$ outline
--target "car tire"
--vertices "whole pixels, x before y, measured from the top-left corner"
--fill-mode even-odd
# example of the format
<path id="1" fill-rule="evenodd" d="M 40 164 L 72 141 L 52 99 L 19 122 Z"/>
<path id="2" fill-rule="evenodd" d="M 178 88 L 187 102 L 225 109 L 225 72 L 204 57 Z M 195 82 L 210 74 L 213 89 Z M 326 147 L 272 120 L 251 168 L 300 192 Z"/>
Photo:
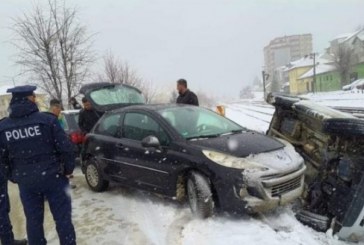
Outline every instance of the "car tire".
<path id="1" fill-rule="evenodd" d="M 189 204 L 191 209 L 192 213 L 203 219 L 207 218 L 213 215 L 214 209 L 214 203 L 213 196 L 210 183 L 208 178 L 197 172 L 194 171 L 189 174 L 187 181 L 187 191 Z"/>
<path id="2" fill-rule="evenodd" d="M 331 119 L 326 119 L 323 124 L 323 132 L 337 135 L 356 136 L 360 136 L 364 135 L 364 120 L 360 119 L 352 118 L 333 118 Z"/>
<path id="3" fill-rule="evenodd" d="M 97 160 L 91 159 L 89 163 L 87 165 L 85 171 L 85 177 L 90 189 L 96 192 L 101 192 L 105 191 L 108 187 L 109 186 L 109 182 L 103 178 L 102 174 L 96 162 L 96 161 Z"/>

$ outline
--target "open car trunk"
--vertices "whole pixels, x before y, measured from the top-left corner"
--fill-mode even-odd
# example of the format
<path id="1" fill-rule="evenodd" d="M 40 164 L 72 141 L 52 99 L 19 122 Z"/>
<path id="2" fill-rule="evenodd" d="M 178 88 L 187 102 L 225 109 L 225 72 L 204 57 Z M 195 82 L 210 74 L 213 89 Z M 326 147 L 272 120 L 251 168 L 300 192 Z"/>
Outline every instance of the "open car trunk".
<path id="1" fill-rule="evenodd" d="M 104 82 L 94 83 L 87 84 L 81 87 L 80 92 L 82 94 L 90 101 L 94 109 L 98 112 L 102 114 L 107 111 L 132 105 L 145 104 L 145 99 L 140 90 L 134 87 L 128 85 L 122 84 L 116 84 Z"/>

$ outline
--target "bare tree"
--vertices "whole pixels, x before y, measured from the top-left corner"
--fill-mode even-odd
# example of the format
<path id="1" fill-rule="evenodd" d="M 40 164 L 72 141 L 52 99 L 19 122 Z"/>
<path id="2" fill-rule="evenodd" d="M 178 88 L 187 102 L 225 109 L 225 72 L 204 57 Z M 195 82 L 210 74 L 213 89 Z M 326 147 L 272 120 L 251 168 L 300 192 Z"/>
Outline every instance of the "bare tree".
<path id="1" fill-rule="evenodd" d="M 354 52 L 352 48 L 346 44 L 339 44 L 335 50 L 334 51 L 334 62 L 337 69 L 340 75 L 341 80 L 341 84 L 342 86 L 348 84 L 350 81 L 350 77 L 351 69 L 355 61 L 355 57 Z"/>
<path id="2" fill-rule="evenodd" d="M 94 60 L 93 52 L 91 52 L 92 36 L 88 35 L 86 27 L 80 24 L 77 19 L 77 12 L 75 8 L 70 8 L 66 7 L 65 2 L 59 3 L 55 0 L 48 0 L 46 8 L 42 8 L 38 3 L 30 13 L 25 13 L 20 17 L 14 19 L 14 24 L 12 28 L 17 37 L 13 43 L 19 50 L 18 58 L 16 63 L 23 67 L 24 73 L 34 80 L 37 85 L 52 97 L 61 100 L 66 98 L 68 102 L 70 98 L 78 94 L 80 86 L 89 73 L 89 66 Z"/>
<path id="3" fill-rule="evenodd" d="M 113 55 L 110 50 L 103 58 L 104 62 L 104 69 L 103 73 L 98 76 L 99 81 L 103 81 L 107 82 L 125 84 L 135 87 L 141 90 L 146 100 L 146 103 L 151 103 L 155 97 L 157 93 L 157 89 L 153 82 L 144 80 L 128 63 L 124 61 L 124 62 L 119 59 Z"/>
<path id="4" fill-rule="evenodd" d="M 170 101 L 168 102 L 172 104 L 176 103 L 178 96 L 177 92 L 175 91 L 177 90 L 173 90 L 171 94 Z"/>
<path id="5" fill-rule="evenodd" d="M 143 82 L 142 87 L 140 89 L 142 92 L 145 98 L 147 104 L 153 103 L 154 100 L 157 94 L 158 89 L 157 88 L 153 82 L 149 81 L 147 82 Z"/>
<path id="6" fill-rule="evenodd" d="M 139 76 L 135 70 L 131 68 L 129 64 L 126 62 L 124 62 L 114 56 L 110 50 L 103 58 L 104 62 L 104 70 L 103 74 L 99 75 L 99 78 L 103 81 L 105 81 L 113 83 L 118 83 L 125 84 L 136 87 L 142 89 L 143 83 L 143 79 Z"/>

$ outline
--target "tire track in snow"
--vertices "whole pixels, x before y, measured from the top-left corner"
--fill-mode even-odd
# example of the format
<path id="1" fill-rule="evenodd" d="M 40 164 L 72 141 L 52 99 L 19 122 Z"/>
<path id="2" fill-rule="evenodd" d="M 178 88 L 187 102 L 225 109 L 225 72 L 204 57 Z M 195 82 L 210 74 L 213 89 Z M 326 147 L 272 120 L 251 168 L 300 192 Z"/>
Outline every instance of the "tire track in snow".
<path id="1" fill-rule="evenodd" d="M 193 219 L 191 215 L 187 214 L 185 214 L 180 217 L 180 218 L 174 220 L 168 229 L 166 239 L 166 244 L 169 245 L 183 245 L 183 231 L 190 221 Z"/>
<path id="2" fill-rule="evenodd" d="M 142 230 L 139 225 L 132 220 L 128 220 L 127 217 L 118 217 L 113 210 L 118 207 L 113 206 L 98 196 L 105 195 L 95 193 L 95 198 L 87 199 L 83 198 L 84 193 L 88 191 L 88 188 L 83 176 L 79 175 L 75 177 L 74 182 L 77 187 L 73 192 L 74 208 L 74 224 L 76 229 L 76 233 L 80 235 L 77 238 L 79 245 L 99 244 L 106 245 L 155 245 L 149 241 L 146 235 Z M 130 216 L 136 216 L 137 212 L 136 207 L 130 206 L 125 212 Z M 120 234 L 118 241 L 115 238 L 111 239 L 106 235 L 110 233 Z M 116 195 L 120 195 L 121 189 L 118 188 Z"/>
<path id="3" fill-rule="evenodd" d="M 265 113 L 258 112 L 247 108 L 243 108 L 233 105 L 229 105 L 228 108 L 230 108 L 230 109 L 241 113 L 245 115 L 255 119 L 269 124 L 270 122 L 270 118 L 268 121 L 268 117 L 271 118 L 271 115 L 268 115 Z M 249 113 L 250 112 L 252 113 Z"/>

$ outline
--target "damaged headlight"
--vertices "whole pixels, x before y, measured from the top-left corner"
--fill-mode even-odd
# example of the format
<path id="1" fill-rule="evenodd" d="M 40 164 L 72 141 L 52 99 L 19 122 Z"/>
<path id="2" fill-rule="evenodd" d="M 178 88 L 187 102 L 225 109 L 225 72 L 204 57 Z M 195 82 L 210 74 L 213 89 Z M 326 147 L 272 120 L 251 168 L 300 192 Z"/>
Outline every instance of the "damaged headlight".
<path id="1" fill-rule="evenodd" d="M 230 155 L 208 150 L 203 150 L 203 154 L 209 159 L 214 162 L 220 165 L 231 168 L 246 170 L 257 170 L 264 171 L 269 169 L 266 167 L 254 162 L 246 160 L 247 159 L 235 157 Z"/>

